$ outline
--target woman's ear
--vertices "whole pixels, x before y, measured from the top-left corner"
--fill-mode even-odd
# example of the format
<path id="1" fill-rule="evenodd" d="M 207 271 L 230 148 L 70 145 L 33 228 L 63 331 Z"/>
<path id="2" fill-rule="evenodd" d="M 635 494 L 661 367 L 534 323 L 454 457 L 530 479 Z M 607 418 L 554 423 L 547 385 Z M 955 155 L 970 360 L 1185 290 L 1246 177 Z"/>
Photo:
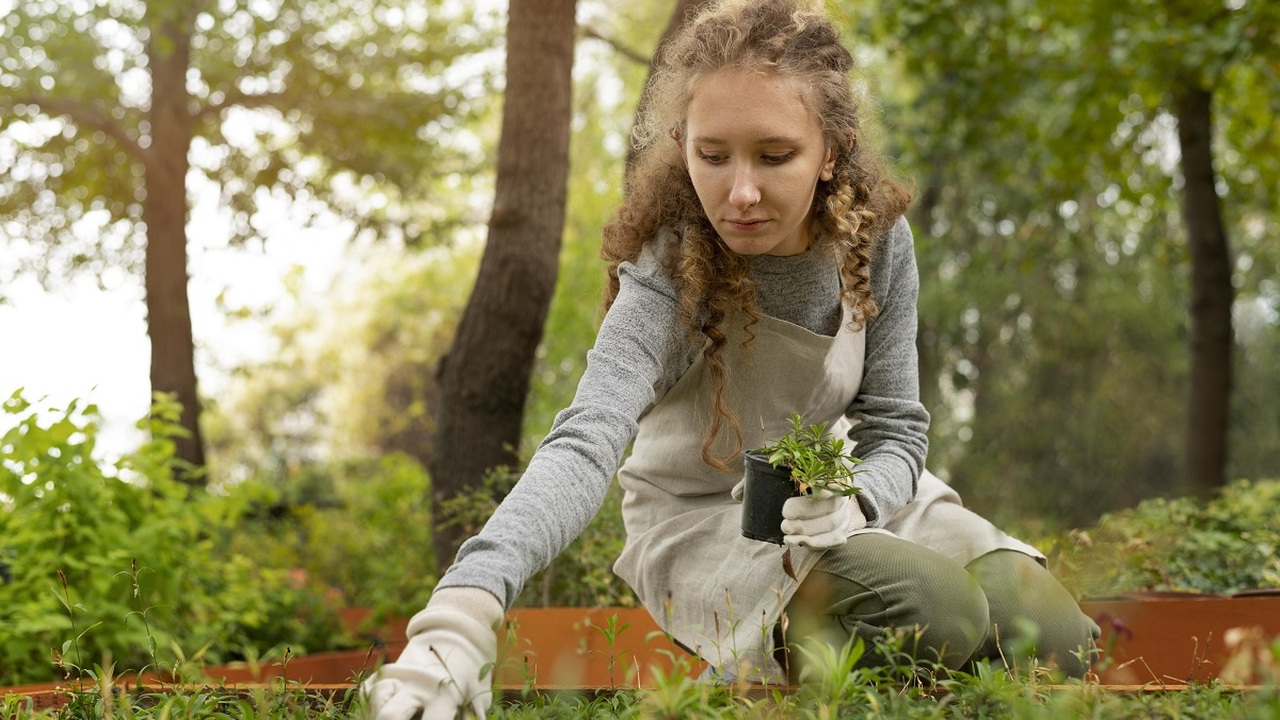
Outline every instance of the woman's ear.
<path id="1" fill-rule="evenodd" d="M 819 178 L 824 181 L 830 181 L 834 176 L 834 166 L 839 154 L 834 148 L 828 146 L 826 160 L 821 168 Z M 852 152 L 855 146 L 856 140 L 856 136 L 853 130 L 845 130 L 845 143 L 844 152 Z"/>
<path id="2" fill-rule="evenodd" d="M 826 150 L 826 158 L 820 170 L 819 177 L 822 181 L 829 181 L 833 179 L 834 175 L 834 166 L 837 158 L 837 154 L 834 148 L 828 146 Z"/>

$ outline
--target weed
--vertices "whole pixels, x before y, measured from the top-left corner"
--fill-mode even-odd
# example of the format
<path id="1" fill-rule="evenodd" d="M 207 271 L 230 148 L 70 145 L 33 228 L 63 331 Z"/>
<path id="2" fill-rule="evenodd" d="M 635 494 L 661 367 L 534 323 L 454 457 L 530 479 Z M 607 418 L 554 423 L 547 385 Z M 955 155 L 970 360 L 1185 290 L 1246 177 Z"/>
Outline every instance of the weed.
<path id="1" fill-rule="evenodd" d="M 590 627 L 598 631 L 605 639 L 607 647 L 606 651 L 590 651 L 600 654 L 606 658 L 610 687 L 612 689 L 617 687 L 618 683 L 615 677 L 615 672 L 618 662 L 618 656 L 616 650 L 618 636 L 629 627 L 630 623 L 624 623 L 619 627 L 617 614 L 611 614 L 603 627 L 588 623 Z"/>

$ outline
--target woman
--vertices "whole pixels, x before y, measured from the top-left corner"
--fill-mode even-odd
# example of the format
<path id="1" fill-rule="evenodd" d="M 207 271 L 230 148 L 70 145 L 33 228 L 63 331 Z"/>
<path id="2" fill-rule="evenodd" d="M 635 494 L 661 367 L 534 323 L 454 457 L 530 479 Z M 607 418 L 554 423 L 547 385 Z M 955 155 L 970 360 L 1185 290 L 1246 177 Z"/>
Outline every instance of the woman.
<path id="1" fill-rule="evenodd" d="M 976 659 L 1029 652 L 1077 677 L 1097 629 L 1041 564 L 1043 556 L 962 507 L 956 494 L 924 469 L 928 415 L 919 401 L 915 345 L 917 276 L 910 232 L 902 217 L 911 197 L 861 135 L 860 104 L 851 89 L 852 58 L 827 17 L 797 0 L 727 0 L 697 16 L 665 49 L 634 137 L 639 157 L 623 205 L 605 229 L 604 255 L 609 262 L 608 309 L 572 405 L 561 413 L 515 488 L 482 531 L 465 543 L 426 608 L 410 621 L 408 649 L 365 685 L 379 718 L 452 718 L 460 707 L 482 716 L 489 705 L 489 666 L 496 654 L 495 628 L 527 579 L 546 565 L 585 528 L 602 502 L 615 470 L 623 490 L 627 545 L 615 566 L 662 628 L 724 676 L 776 682 L 795 678 L 800 654 L 787 651 L 810 641 L 838 643 L 908 630 L 914 656 L 955 668 Z M 741 449 L 773 440 L 788 429 L 791 412 L 848 436 L 861 460 L 856 497 L 827 493 L 790 499 L 784 508 L 785 548 L 744 538 L 740 532 Z"/>

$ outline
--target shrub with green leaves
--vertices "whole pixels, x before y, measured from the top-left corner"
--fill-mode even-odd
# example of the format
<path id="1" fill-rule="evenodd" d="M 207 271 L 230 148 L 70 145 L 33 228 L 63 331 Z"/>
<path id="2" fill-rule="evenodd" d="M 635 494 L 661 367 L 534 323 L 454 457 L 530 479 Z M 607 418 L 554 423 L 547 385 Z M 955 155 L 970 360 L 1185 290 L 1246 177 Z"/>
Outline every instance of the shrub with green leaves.
<path id="1" fill-rule="evenodd" d="M 1076 530 L 1056 540 L 1052 559 L 1057 573 L 1081 596 L 1098 597 L 1127 591 L 1162 590 L 1227 593 L 1260 588 L 1280 588 L 1280 484 L 1277 480 L 1251 482 L 1244 479 L 1224 487 L 1217 497 L 1206 503 L 1190 498 L 1151 498 L 1132 508 L 1106 515 L 1092 528 Z"/>
<path id="2" fill-rule="evenodd" d="M 286 468 L 278 477 L 263 476 L 236 486 L 230 493 L 246 503 L 238 510 L 241 520 L 225 540 L 230 551 L 266 566 L 297 568 L 305 577 L 308 585 L 326 592 L 345 605 L 372 608 L 376 617 L 408 617 L 425 606 L 437 578 L 432 547 L 430 484 L 426 471 L 412 458 L 399 453 L 379 458 L 348 459 Z"/>
<path id="3" fill-rule="evenodd" d="M 288 572 L 229 557 L 220 551 L 219 542 L 236 528 L 235 503 L 175 480 L 174 439 L 180 433 L 178 405 L 160 397 L 143 426 L 151 440 L 116 462 L 101 462 L 93 456 L 98 428 L 96 407 L 73 402 L 62 411 L 34 407 L 18 392 L 6 400 L 2 408 L 13 426 L 0 440 L 0 559 L 6 567 L 0 593 L 0 685 L 46 680 L 92 668 L 110 654 L 118 669 L 159 670 L 164 658 L 202 653 L 214 663 L 252 653 L 263 654 L 278 643 L 291 643 L 295 652 L 331 646 L 343 633 L 336 614 L 313 589 L 290 583 Z"/>

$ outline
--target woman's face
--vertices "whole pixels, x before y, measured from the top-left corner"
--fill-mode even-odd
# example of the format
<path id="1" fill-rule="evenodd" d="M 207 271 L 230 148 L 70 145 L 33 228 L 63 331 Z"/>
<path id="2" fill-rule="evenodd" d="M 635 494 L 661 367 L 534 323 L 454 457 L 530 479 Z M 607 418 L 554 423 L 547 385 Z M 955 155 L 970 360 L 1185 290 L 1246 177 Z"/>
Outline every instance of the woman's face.
<path id="1" fill-rule="evenodd" d="M 831 180 L 835 156 L 825 145 L 818 122 L 805 106 L 796 82 L 776 74 L 727 69 L 700 78 L 695 84 L 687 112 L 684 157 L 694 187 L 703 208 L 717 233 L 734 252 L 745 255 L 795 255 L 809 248 L 812 203 L 819 180 Z"/>

